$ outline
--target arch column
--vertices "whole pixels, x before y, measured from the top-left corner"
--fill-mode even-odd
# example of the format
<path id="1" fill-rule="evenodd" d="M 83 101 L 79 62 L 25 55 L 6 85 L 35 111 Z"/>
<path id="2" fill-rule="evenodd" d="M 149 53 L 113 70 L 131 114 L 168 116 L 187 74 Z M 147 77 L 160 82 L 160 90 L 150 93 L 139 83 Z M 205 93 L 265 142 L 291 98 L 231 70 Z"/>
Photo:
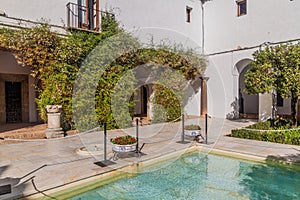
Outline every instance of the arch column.
<path id="1" fill-rule="evenodd" d="M 206 113 L 207 115 L 207 102 L 208 104 L 207 99 L 207 82 L 209 79 L 209 77 L 200 77 L 201 81 L 201 102 L 200 106 L 201 105 L 200 109 L 201 113 L 201 117 L 205 116 Z"/>

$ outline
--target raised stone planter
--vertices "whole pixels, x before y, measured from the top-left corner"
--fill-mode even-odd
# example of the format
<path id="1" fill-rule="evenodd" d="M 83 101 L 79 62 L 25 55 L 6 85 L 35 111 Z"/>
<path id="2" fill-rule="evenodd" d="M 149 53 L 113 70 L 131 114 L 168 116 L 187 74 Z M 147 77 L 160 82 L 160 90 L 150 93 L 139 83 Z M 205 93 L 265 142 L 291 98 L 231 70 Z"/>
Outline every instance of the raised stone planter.
<path id="1" fill-rule="evenodd" d="M 46 137 L 49 138 L 59 138 L 64 136 L 64 132 L 62 131 L 61 124 L 61 115 L 60 111 L 62 107 L 63 106 L 57 105 L 48 105 L 46 106 L 48 121 L 48 127 L 46 130 Z"/>

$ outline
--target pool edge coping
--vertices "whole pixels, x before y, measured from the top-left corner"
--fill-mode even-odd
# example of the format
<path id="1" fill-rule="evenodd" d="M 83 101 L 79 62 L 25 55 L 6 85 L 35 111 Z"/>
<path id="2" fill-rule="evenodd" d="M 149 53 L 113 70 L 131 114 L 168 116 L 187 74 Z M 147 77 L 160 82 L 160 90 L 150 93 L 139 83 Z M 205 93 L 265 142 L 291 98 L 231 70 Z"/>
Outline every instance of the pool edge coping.
<path id="1" fill-rule="evenodd" d="M 87 177 L 61 186 L 43 191 L 44 195 L 41 192 L 25 196 L 22 198 L 31 199 L 36 199 L 40 200 L 56 198 L 59 199 L 64 199 L 60 197 L 70 196 L 68 198 L 85 192 L 92 189 L 90 185 L 98 183 L 95 187 L 99 187 L 110 183 L 123 178 L 133 176 L 138 173 L 139 167 L 141 167 L 143 171 L 156 165 L 163 164 L 160 162 L 166 162 L 180 155 L 196 152 L 203 153 L 218 155 L 245 161 L 254 162 L 262 164 L 267 164 L 267 157 L 266 157 L 239 152 L 227 150 L 216 148 L 211 148 L 201 145 L 194 145 L 188 148 L 177 150 L 163 154 L 158 155 L 155 157 L 150 158 L 129 164 L 125 166 L 121 166 L 117 168 L 98 174 Z M 285 161 L 279 158 L 269 161 L 281 164 L 290 165 L 300 166 L 298 163 L 285 162 Z M 73 190 L 80 190 L 80 192 L 76 192 L 77 194 L 71 196 L 66 194 L 70 194 Z M 46 193 L 49 197 L 45 196 Z M 86 187 L 86 189 L 81 189 Z"/>

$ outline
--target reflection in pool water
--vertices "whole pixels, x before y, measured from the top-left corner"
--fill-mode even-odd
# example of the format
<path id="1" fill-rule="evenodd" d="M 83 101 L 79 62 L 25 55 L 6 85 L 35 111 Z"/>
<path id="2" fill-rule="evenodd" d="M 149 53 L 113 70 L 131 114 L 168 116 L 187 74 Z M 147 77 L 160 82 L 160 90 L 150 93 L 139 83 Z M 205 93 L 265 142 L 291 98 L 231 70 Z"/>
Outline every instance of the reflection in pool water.
<path id="1" fill-rule="evenodd" d="M 123 199 L 160 199 L 171 200 L 178 199 L 213 200 L 226 199 L 231 200 L 235 199 L 280 200 L 300 199 L 300 172 L 292 169 L 277 168 L 259 164 L 242 161 L 230 158 L 213 155 L 205 155 L 196 153 L 188 155 L 182 157 L 175 162 L 148 172 L 142 173 L 135 177 L 122 179 L 107 185 L 72 198 L 70 200 Z"/>

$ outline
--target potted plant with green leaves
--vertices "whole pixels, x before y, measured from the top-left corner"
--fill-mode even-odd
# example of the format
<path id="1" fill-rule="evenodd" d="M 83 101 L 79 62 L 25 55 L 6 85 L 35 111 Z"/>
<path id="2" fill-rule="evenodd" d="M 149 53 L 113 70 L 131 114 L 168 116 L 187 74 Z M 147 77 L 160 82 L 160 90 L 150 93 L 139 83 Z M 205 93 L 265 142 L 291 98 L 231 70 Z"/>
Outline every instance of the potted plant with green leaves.
<path id="1" fill-rule="evenodd" d="M 110 140 L 113 145 L 113 151 L 118 152 L 126 152 L 135 151 L 136 149 L 137 140 L 136 138 L 129 135 L 124 135 L 126 136 L 120 136 L 113 138 Z"/>
<path id="2" fill-rule="evenodd" d="M 199 125 L 195 124 L 191 124 L 189 125 L 185 125 L 184 128 L 184 134 L 187 136 L 197 136 L 201 135 L 201 127 Z"/>

